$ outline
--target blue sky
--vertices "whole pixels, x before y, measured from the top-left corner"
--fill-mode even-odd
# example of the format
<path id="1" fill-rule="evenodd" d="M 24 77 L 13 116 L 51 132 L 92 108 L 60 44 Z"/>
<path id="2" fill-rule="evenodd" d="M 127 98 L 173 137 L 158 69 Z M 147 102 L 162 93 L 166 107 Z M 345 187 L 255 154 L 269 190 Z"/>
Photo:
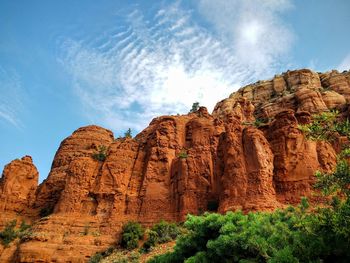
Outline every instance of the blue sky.
<path id="1" fill-rule="evenodd" d="M 226 97 L 240 86 L 262 79 L 266 79 L 289 69 L 308 67 L 318 71 L 350 69 L 350 0 L 314 0 L 306 1 L 278 0 L 264 1 L 260 0 L 136 1 L 73 1 L 28 1 L 0 0 L 0 167 L 14 159 L 28 154 L 32 156 L 43 180 L 47 176 L 55 153 L 61 141 L 79 127 L 90 124 L 96 124 L 111 129 L 117 137 L 130 127 L 135 133 L 146 127 L 153 117 L 166 114 L 187 113 L 194 101 L 198 101 L 212 110 L 216 102 Z"/>

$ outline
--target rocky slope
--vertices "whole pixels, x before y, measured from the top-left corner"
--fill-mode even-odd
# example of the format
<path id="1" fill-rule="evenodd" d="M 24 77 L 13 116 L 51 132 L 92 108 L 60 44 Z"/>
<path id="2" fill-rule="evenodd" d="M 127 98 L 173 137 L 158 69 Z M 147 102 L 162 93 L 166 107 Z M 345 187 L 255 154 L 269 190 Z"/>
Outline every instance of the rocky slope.
<path id="1" fill-rule="evenodd" d="M 268 81 L 261 81 L 242 88 L 217 104 L 211 115 L 203 106 L 197 112 L 179 116 L 164 116 L 153 119 L 149 126 L 134 138 L 123 138 L 115 139 L 111 131 L 95 126 L 81 127 L 62 142 L 55 156 L 50 173 L 45 181 L 38 186 L 38 173 L 29 155 L 13 161 L 5 167 L 0 183 L 0 228 L 12 219 L 25 220 L 33 225 L 30 235 L 6 248 L 0 245 L 0 262 L 85 262 L 93 253 L 104 249 L 117 241 L 123 223 L 129 220 L 135 220 L 147 225 L 163 220 L 180 221 L 189 213 L 198 214 L 209 209 L 223 212 L 236 209 L 249 210 L 269 210 L 298 203 L 301 196 L 308 196 L 312 201 L 318 202 L 312 194 L 312 185 L 315 170 L 331 171 L 335 164 L 336 154 L 345 138 L 337 137 L 332 143 L 307 140 L 297 125 L 309 122 L 312 114 L 337 108 L 344 119 L 349 116 L 348 103 L 350 99 L 350 71 L 317 73 L 304 69 L 284 73 Z M 106 158 L 97 161 L 92 155 L 101 152 L 101 146 L 106 146 Z"/>

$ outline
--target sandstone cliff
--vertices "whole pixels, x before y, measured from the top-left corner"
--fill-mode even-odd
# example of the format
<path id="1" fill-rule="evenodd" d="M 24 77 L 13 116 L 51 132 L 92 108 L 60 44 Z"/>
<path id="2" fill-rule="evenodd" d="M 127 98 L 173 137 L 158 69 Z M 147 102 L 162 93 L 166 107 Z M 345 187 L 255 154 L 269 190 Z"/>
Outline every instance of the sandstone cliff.
<path id="1" fill-rule="evenodd" d="M 211 115 L 203 106 L 197 112 L 179 116 L 164 116 L 153 119 L 149 126 L 134 138 L 121 138 L 115 139 L 111 131 L 95 126 L 81 127 L 62 142 L 54 158 L 51 170 L 46 180 L 38 186 L 38 173 L 29 156 L 12 162 L 5 167 L 0 183 L 0 227 L 13 218 L 25 220 L 33 224 L 32 233 L 24 239 L 8 248 L 0 247 L 0 262 L 84 262 L 95 252 L 106 248 L 116 242 L 123 223 L 129 220 L 135 220 L 147 225 L 163 220 L 180 221 L 189 213 L 198 214 L 209 209 L 223 212 L 236 209 L 249 210 L 269 210 L 300 202 L 301 196 L 308 196 L 313 202 L 312 187 L 315 170 L 331 171 L 334 167 L 341 137 L 333 143 L 307 140 L 297 126 L 311 121 L 311 115 L 337 108 L 345 119 L 349 116 L 348 104 L 350 97 L 350 72 L 337 72 L 317 73 L 304 69 L 284 73 L 268 81 L 261 81 L 242 88 L 217 104 Z M 103 157 L 98 161 L 93 155 L 99 153 L 104 146 Z"/>

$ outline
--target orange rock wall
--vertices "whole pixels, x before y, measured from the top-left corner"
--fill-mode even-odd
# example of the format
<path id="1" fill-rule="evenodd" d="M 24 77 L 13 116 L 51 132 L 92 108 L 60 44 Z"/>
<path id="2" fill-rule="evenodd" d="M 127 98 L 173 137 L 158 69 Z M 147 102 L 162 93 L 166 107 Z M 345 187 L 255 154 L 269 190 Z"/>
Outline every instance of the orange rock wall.
<path id="1" fill-rule="evenodd" d="M 18 249 L 0 247 L 0 259 L 5 262 L 85 262 L 94 252 L 103 250 L 117 241 L 123 223 L 131 219 L 149 225 L 161 220 L 182 221 L 188 213 L 197 214 L 207 211 L 210 204 L 216 204 L 219 212 L 240 209 L 244 211 L 259 210 L 270 210 L 299 202 L 302 195 L 311 197 L 315 170 L 331 171 L 334 167 L 339 147 L 325 142 L 308 141 L 298 128 L 298 124 L 310 122 L 310 114 L 337 108 L 343 113 L 343 117 L 348 117 L 348 101 L 350 97 L 350 72 L 315 73 L 309 70 L 298 70 L 285 73 L 269 81 L 264 81 L 244 87 L 216 105 L 211 116 L 203 106 L 198 112 L 179 116 L 163 116 L 154 119 L 149 126 L 134 138 L 124 138 L 114 139 L 112 132 L 97 126 L 89 126 L 80 128 L 62 142 L 55 156 L 49 176 L 38 186 L 38 173 L 29 156 L 12 162 L 5 167 L 0 183 L 0 226 L 19 216 L 34 223 L 31 236 L 16 245 Z M 107 148 L 106 159 L 100 162 L 92 157 L 102 145 Z M 267 119 L 268 123 L 258 128 L 252 124 L 259 118 Z M 52 214 L 42 218 L 44 211 Z"/>

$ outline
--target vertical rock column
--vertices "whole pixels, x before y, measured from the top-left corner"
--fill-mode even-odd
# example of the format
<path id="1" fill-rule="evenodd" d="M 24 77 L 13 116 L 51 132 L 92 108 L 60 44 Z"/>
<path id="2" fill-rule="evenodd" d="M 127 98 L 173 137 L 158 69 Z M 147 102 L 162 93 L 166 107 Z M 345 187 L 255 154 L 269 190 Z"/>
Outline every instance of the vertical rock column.
<path id="1" fill-rule="evenodd" d="M 243 204 L 244 206 L 247 191 L 248 181 L 246 174 L 247 172 L 245 163 L 244 152 L 242 145 L 242 127 L 239 119 L 235 118 L 232 118 L 227 120 L 225 128 L 226 132 L 222 135 L 219 147 L 220 156 L 222 156 L 223 167 L 218 179 L 220 180 L 220 198 L 219 211 L 224 212 L 230 210 L 243 209 Z"/>
<path id="2" fill-rule="evenodd" d="M 307 140 L 302 132 L 297 128 L 298 122 L 294 115 L 294 111 L 288 110 L 280 113 L 275 116 L 275 120 L 270 127 L 268 133 L 268 137 L 274 157 L 274 181 L 278 200 L 284 203 L 299 203 L 301 196 L 310 196 L 311 192 L 311 181 L 313 180 L 315 171 L 319 168 L 319 165 L 317 153 L 316 142 L 314 141 Z"/>
<path id="3" fill-rule="evenodd" d="M 175 205 L 175 213 L 178 214 L 178 219 L 182 221 L 187 213 L 198 214 L 208 210 L 208 208 L 215 210 L 218 199 L 215 189 L 215 180 L 214 176 L 215 172 L 215 161 L 219 134 L 223 131 L 223 126 L 212 118 L 207 112 L 206 108 L 201 108 L 198 113 L 198 116 L 189 121 L 186 125 L 186 141 L 185 146 L 187 153 L 186 158 L 176 158 L 173 163 L 171 176 L 172 184 L 172 193 Z M 208 207 L 210 202 L 213 207 Z"/>
<path id="4" fill-rule="evenodd" d="M 2 176 L 0 180 L 0 213 L 10 213 L 15 215 L 20 214 L 24 216 L 30 214 L 30 209 L 31 205 L 34 201 L 35 196 L 35 192 L 38 185 L 38 178 L 39 174 L 30 156 L 24 156 L 23 158 L 15 160 L 5 166 Z"/>
<path id="5" fill-rule="evenodd" d="M 246 167 L 248 186 L 247 185 L 246 200 L 244 206 L 245 210 L 259 210 L 274 209 L 279 205 L 276 199 L 276 194 L 273 185 L 273 155 L 268 142 L 261 131 L 253 127 L 249 127 L 243 130 L 243 140 L 244 154 L 246 162 Z"/>

